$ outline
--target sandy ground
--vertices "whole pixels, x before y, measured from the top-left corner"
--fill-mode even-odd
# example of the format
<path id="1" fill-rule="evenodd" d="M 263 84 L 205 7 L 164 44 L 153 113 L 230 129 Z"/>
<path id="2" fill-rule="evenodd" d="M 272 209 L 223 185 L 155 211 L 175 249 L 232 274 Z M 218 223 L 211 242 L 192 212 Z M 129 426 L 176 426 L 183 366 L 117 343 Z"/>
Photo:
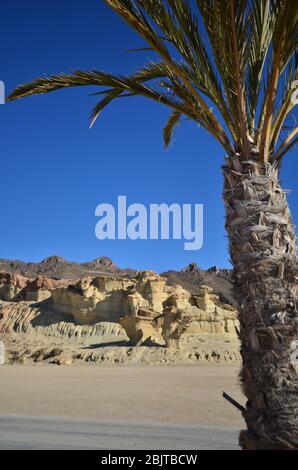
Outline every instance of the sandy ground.
<path id="1" fill-rule="evenodd" d="M 57 336 L 32 333 L 19 333 L 0 337 L 6 346 L 6 364 L 25 365 L 30 365 L 43 362 L 44 365 L 49 363 L 58 362 L 61 355 L 69 357 L 76 365 L 93 364 L 107 365 L 122 364 L 142 366 L 146 364 L 156 366 L 165 364 L 186 365 L 196 365 L 200 363 L 218 363 L 223 364 L 240 363 L 241 358 L 238 339 L 225 335 L 210 334 L 194 335 L 182 335 L 179 350 L 165 348 L 160 338 L 160 344 L 132 347 L 125 333 L 116 336 L 107 334 L 95 335 L 88 335 L 84 337 L 70 337 L 61 334 Z"/>
<path id="2" fill-rule="evenodd" d="M 241 413 L 222 398 L 223 389 L 243 405 L 245 400 L 240 390 L 238 377 L 239 365 L 211 365 L 199 364 L 194 366 L 91 366 L 50 366 L 46 365 L 26 366 L 0 366 L 0 415 L 5 416 L 18 415 L 36 417 L 54 417 L 105 421 L 138 422 L 209 426 L 228 428 L 243 428 Z"/>

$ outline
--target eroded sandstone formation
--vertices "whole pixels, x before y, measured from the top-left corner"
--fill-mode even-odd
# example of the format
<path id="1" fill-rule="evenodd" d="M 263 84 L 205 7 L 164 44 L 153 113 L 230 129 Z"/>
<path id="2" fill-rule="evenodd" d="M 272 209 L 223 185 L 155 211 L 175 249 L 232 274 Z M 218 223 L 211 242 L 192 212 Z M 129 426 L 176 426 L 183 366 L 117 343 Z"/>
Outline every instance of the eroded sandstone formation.
<path id="1" fill-rule="evenodd" d="M 133 346 L 136 346 L 147 343 L 147 345 L 149 340 L 154 343 L 160 343 L 161 337 L 161 330 L 154 322 L 157 313 L 152 310 L 146 309 L 139 309 L 136 315 L 125 315 L 119 319 L 119 324 L 124 328 L 125 332 Z"/>
<path id="2" fill-rule="evenodd" d="M 9 301 L 14 299 L 18 293 L 22 290 L 29 284 L 31 280 L 25 277 L 18 274 L 13 274 L 5 272 L 0 272 L 0 299 L 5 301 Z"/>
<path id="3" fill-rule="evenodd" d="M 140 310 L 152 312 L 152 319 L 159 314 L 163 313 L 165 308 L 172 305 L 192 319 L 187 330 L 193 334 L 226 334 L 235 337 L 237 323 L 236 312 L 234 308 L 227 304 L 223 304 L 209 286 L 201 286 L 197 295 L 192 294 L 180 286 L 167 284 L 166 279 L 151 271 L 141 271 L 132 279 L 102 275 L 102 276 L 83 278 L 77 282 L 69 280 L 56 280 L 40 276 L 33 280 L 19 275 L 0 273 L 0 300 L 17 302 L 21 301 L 44 302 L 44 309 L 61 315 L 68 321 L 70 320 L 77 324 L 89 325 L 102 321 L 117 322 L 121 317 L 130 316 L 140 316 Z"/>
<path id="4" fill-rule="evenodd" d="M 139 277 L 142 281 L 140 290 L 147 300 L 135 289 L 129 293 L 130 302 L 135 299 L 133 312 L 120 318 L 119 322 L 123 327 L 132 344 L 137 345 L 143 344 L 149 340 L 155 341 L 162 336 L 166 347 L 178 349 L 180 339 L 183 333 L 196 335 L 213 334 L 224 336 L 236 337 L 238 324 L 234 308 L 227 304 L 220 303 L 218 296 L 214 294 L 211 288 L 207 286 L 202 286 L 198 295 L 192 295 L 180 286 L 167 286 L 163 283 L 158 284 L 159 279 L 150 272 L 147 281 L 145 273 L 141 273 Z M 157 296 L 157 302 L 154 302 L 154 297 L 150 284 L 153 278 Z M 139 289 L 139 280 L 136 285 Z M 147 282 L 150 286 L 148 290 Z"/>
<path id="5" fill-rule="evenodd" d="M 23 300 L 39 302 L 51 297 L 52 290 L 62 287 L 64 288 L 75 281 L 65 279 L 61 280 L 57 280 L 43 276 L 38 276 L 32 279 L 18 274 L 13 274 L 4 272 L 0 272 L 0 300 L 18 302 Z"/>
<path id="6" fill-rule="evenodd" d="M 75 280 L 54 280 L 41 275 L 34 279 L 0 272 L 0 338 L 19 346 L 9 348 L 11 361 L 21 361 L 23 356 L 28 357 L 36 362 L 40 360 L 50 361 L 55 351 L 62 349 L 63 353 L 55 354 L 55 363 L 60 364 L 72 363 L 72 360 L 84 360 L 93 362 L 112 361 L 124 362 L 138 359 L 147 363 L 150 349 L 150 360 L 156 357 L 157 362 L 171 362 L 205 360 L 238 360 L 239 355 L 236 329 L 238 322 L 235 309 L 229 305 L 222 303 L 209 286 L 201 286 L 194 294 L 180 286 L 167 283 L 167 279 L 151 271 L 140 271 L 132 278 L 109 275 L 103 275 Z M 222 350 L 214 346 L 209 350 L 207 345 L 231 343 L 231 348 Z M 165 346 L 173 352 L 164 354 L 159 350 Z M 134 345 L 142 348 L 140 353 L 135 353 Z M 73 341 L 71 359 L 69 348 Z M 22 347 L 23 342 L 31 347 Z"/>
<path id="7" fill-rule="evenodd" d="M 117 321 L 120 316 L 129 312 L 128 304 L 126 301 L 126 292 L 133 284 L 129 279 L 123 278 L 100 276 L 102 277 L 87 278 L 82 279 L 75 284 L 70 285 L 66 288 L 62 288 L 56 289 L 51 292 L 51 303 L 49 308 L 58 313 L 72 316 L 75 322 L 79 324 L 90 324 L 101 321 Z"/>
<path id="8" fill-rule="evenodd" d="M 172 349 L 179 349 L 180 345 L 180 340 L 183 333 L 186 332 L 190 322 L 190 318 L 184 314 L 183 310 L 179 309 L 174 305 L 170 306 L 165 306 L 164 312 L 161 316 L 162 322 L 162 336 L 165 342 L 166 347 Z"/>

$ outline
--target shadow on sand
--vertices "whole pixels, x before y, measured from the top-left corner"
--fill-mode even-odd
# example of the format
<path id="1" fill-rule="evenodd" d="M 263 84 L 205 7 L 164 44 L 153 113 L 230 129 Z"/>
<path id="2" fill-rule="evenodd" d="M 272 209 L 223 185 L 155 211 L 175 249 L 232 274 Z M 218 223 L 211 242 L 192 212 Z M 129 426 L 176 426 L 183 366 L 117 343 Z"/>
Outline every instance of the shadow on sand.
<path id="1" fill-rule="evenodd" d="M 84 349 L 98 349 L 108 347 L 133 347 L 133 345 L 130 341 L 124 340 L 120 340 L 122 341 L 112 341 L 103 343 L 93 344 L 90 345 L 83 348 Z M 164 346 L 154 342 L 153 341 L 148 339 L 142 345 L 142 346 L 149 347 L 164 347 Z"/>

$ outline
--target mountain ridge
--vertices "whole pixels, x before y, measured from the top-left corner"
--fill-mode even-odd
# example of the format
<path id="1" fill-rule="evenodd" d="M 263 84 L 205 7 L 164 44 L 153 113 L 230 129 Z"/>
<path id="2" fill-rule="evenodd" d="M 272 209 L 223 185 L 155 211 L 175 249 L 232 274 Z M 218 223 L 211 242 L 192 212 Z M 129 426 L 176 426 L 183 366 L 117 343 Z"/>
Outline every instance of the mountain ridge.
<path id="1" fill-rule="evenodd" d="M 101 275 L 120 277 L 134 278 L 138 270 L 131 268 L 120 268 L 109 257 L 103 256 L 81 263 L 67 260 L 59 255 L 52 255 L 38 262 L 27 262 L 20 260 L 0 259 L 0 272 L 16 274 L 33 279 L 39 276 L 44 276 L 51 279 L 57 280 L 68 279 L 77 280 L 86 277 Z M 168 270 L 159 274 L 167 279 L 170 285 L 178 284 L 195 295 L 201 285 L 206 285 L 210 286 L 223 302 L 236 306 L 235 300 L 233 294 L 233 284 L 232 271 L 227 269 L 221 269 L 215 266 L 205 270 L 201 268 L 195 263 L 191 263 L 179 271 L 173 270 Z"/>

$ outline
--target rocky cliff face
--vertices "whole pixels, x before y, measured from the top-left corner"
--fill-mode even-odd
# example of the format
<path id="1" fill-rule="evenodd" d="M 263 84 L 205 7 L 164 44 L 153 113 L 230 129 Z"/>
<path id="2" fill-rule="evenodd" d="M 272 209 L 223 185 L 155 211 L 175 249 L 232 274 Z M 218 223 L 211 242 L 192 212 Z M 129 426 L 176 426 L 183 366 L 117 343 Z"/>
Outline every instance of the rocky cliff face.
<path id="1" fill-rule="evenodd" d="M 150 321 L 145 327 L 149 328 L 152 341 L 146 345 L 133 347 L 120 324 L 115 322 L 98 321 L 92 324 L 76 324 L 72 317 L 55 312 L 49 308 L 48 300 L 40 303 L 34 303 L 26 301 L 14 302 L 6 302 L 0 301 L 0 339 L 4 342 L 6 350 L 5 362 L 9 364 L 19 364 L 44 363 L 69 365 L 75 362 L 81 363 L 114 364 L 138 363 L 147 364 L 195 364 L 199 362 L 231 362 L 240 360 L 239 344 L 237 339 L 226 331 L 225 323 L 217 317 L 214 322 L 210 322 L 210 316 L 199 318 L 181 338 L 181 345 L 178 351 L 165 348 L 164 343 L 159 332 L 153 331 Z M 129 316 L 125 318 L 138 318 L 144 323 L 144 318 Z"/>
<path id="2" fill-rule="evenodd" d="M 89 262 L 80 263 L 68 261 L 60 256 L 51 256 L 38 263 L 26 262 L 15 260 L 8 260 L 0 259 L 0 272 L 16 275 L 20 275 L 33 280 L 38 276 L 45 277 L 56 280 L 62 280 L 69 279 L 77 281 L 85 277 L 94 277 L 103 275 L 130 278 L 135 278 L 137 270 L 131 269 L 121 269 L 109 258 L 103 256 L 95 259 Z M 198 267 L 196 263 L 192 263 L 180 271 L 168 271 L 160 275 L 166 278 L 169 284 L 180 285 L 185 289 L 194 294 L 201 285 L 207 285 L 213 288 L 214 292 L 219 296 L 221 301 L 234 305 L 236 304 L 232 293 L 233 283 L 231 271 L 227 269 L 220 269 L 215 266 L 205 270 Z"/>
<path id="3" fill-rule="evenodd" d="M 180 271 L 168 271 L 161 274 L 161 276 L 166 277 L 168 283 L 175 285 L 176 284 L 180 285 L 187 290 L 194 294 L 198 293 L 201 285 L 206 285 L 211 287 L 216 295 L 218 295 L 222 302 L 227 303 L 236 307 L 236 304 L 233 293 L 233 282 L 232 271 L 227 269 L 220 269 L 215 266 L 208 269 L 209 270 L 204 270 L 198 267 L 196 263 L 192 263 Z"/>
<path id="4" fill-rule="evenodd" d="M 16 275 L 6 272 L 0 272 L 0 299 L 7 301 L 13 300 L 17 295 L 20 291 L 27 287 L 30 281 L 30 279 L 20 275 L 16 274 Z"/>
<path id="5" fill-rule="evenodd" d="M 82 349 L 93 348 L 92 341 L 105 351 L 108 357 L 111 348 L 115 350 L 111 357 L 117 357 L 122 362 L 121 350 L 126 357 L 141 357 L 139 353 L 130 352 L 129 342 L 125 332 L 138 327 L 136 331 L 141 328 L 152 341 L 162 347 L 164 343 L 159 329 L 155 328 L 153 320 L 169 306 L 173 306 L 190 320 L 181 338 L 184 351 L 173 355 L 161 353 L 155 346 L 155 353 L 151 357 L 174 358 L 188 362 L 186 358 L 219 357 L 239 359 L 239 354 L 236 330 L 238 323 L 236 310 L 231 303 L 223 302 L 227 299 L 209 285 L 202 285 L 210 273 L 204 276 L 199 272 L 200 282 L 190 289 L 174 283 L 174 276 L 159 275 L 152 271 L 139 271 L 129 275 L 107 272 L 77 279 L 55 279 L 40 274 L 35 277 L 27 277 L 19 274 L 0 272 L 0 336 L 11 345 L 18 346 L 19 352 L 13 349 L 12 357 L 35 357 L 41 345 L 50 345 L 55 351 L 57 344 L 62 351 L 71 339 L 72 343 L 72 358 L 78 357 L 85 358 L 92 357 Z M 201 347 L 201 343 L 212 344 L 214 341 L 221 344 L 226 343 L 233 345 L 233 352 L 224 350 L 213 355 Z M 104 265 L 109 269 L 114 269 L 113 264 L 109 259 L 100 259 L 92 264 L 92 269 Z M 184 280 L 194 272 L 198 275 L 196 266 L 191 267 L 181 273 Z M 52 266 L 52 257 L 41 264 Z M 221 277 L 230 283 L 229 272 Z M 125 330 L 119 323 L 120 318 L 125 320 Z M 55 263 L 62 264 L 66 261 L 56 258 Z M 52 357 L 46 347 L 45 358 Z M 212 271 L 211 276 L 218 276 L 222 273 Z M 142 361 L 146 361 L 146 350 L 142 350 L 144 355 Z M 92 352 L 93 357 L 102 357 Z M 23 343 L 28 346 L 24 350 Z"/>
<path id="6" fill-rule="evenodd" d="M 101 321 L 110 321 L 115 322 L 123 314 L 129 313 L 128 306 L 126 302 L 126 291 L 134 284 L 128 279 L 122 278 L 101 276 L 93 278 L 83 278 L 75 284 L 71 284 L 66 288 L 61 288 L 52 290 L 51 297 L 50 309 L 61 314 L 70 315 L 77 324 L 90 324 Z"/>
<path id="7" fill-rule="evenodd" d="M 66 287 L 75 281 L 65 279 L 61 280 L 57 280 L 42 276 L 38 276 L 34 279 L 17 274 L 13 274 L 5 272 L 0 272 L 0 300 L 17 302 L 23 300 L 33 301 L 38 302 L 42 301 L 51 296 L 51 291 L 60 287 Z"/>
<path id="8" fill-rule="evenodd" d="M 235 327 L 237 323 L 236 312 L 232 306 L 222 303 L 217 295 L 213 293 L 212 288 L 205 286 L 200 287 L 195 295 L 177 285 L 168 284 L 166 278 L 162 277 L 151 271 L 141 271 L 132 279 L 108 276 L 102 276 L 83 278 L 77 282 L 66 280 L 55 280 L 40 276 L 33 280 L 16 275 L 2 274 L 0 292 L 4 301 L 13 301 L 17 303 L 24 301 L 42 303 L 41 307 L 46 312 L 53 312 L 66 320 L 78 325 L 92 325 L 98 322 L 117 322 L 119 318 L 128 315 L 137 316 L 139 310 L 146 308 L 152 311 L 152 317 L 162 313 L 165 305 L 172 304 L 191 318 L 190 332 L 226 334 L 234 337 L 236 333 Z M 14 303 L 9 305 L 12 312 Z M 1 310 L 5 312 L 5 302 Z"/>

